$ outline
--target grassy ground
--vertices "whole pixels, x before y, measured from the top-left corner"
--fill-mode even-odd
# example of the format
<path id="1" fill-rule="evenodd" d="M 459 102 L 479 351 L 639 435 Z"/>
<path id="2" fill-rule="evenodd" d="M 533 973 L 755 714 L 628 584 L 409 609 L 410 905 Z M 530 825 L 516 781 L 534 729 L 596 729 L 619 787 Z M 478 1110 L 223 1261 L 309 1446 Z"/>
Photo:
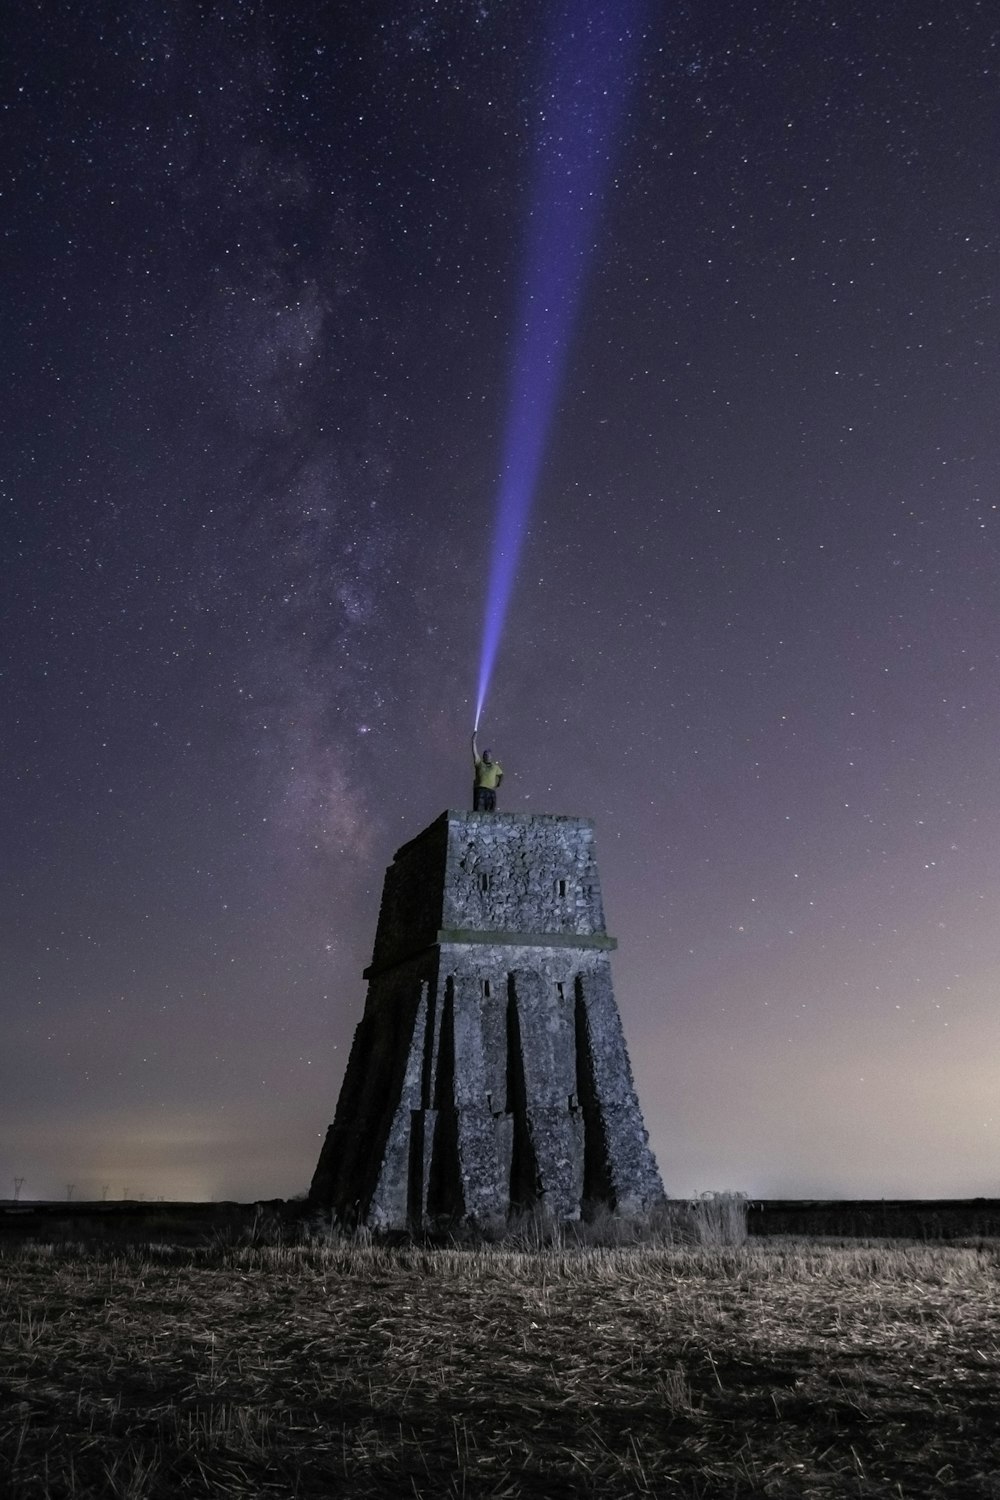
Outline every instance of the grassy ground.
<path id="1" fill-rule="evenodd" d="M 28 1246 L 0 1256 L 0 1494 L 13 1500 L 69 1496 L 372 1497 L 633 1496 L 1000 1497 L 1000 1247 L 834 1245 L 770 1241 L 733 1249 L 395 1250 L 349 1246 L 287 1248 L 219 1245 L 199 1252 L 152 1246 L 126 1254 Z"/>

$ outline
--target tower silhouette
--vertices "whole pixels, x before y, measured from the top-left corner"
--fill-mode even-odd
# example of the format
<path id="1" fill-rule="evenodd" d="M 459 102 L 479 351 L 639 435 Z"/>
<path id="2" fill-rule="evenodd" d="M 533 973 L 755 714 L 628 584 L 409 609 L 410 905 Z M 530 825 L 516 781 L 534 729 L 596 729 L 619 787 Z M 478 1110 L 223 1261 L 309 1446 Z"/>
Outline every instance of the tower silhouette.
<path id="1" fill-rule="evenodd" d="M 336 1110 L 311 1184 L 310 1201 L 346 1222 L 411 1231 L 446 1223 L 496 1224 L 519 1212 L 540 1210 L 562 1220 L 588 1216 L 602 1206 L 621 1215 L 637 1215 L 665 1198 L 636 1095 L 611 980 L 610 955 L 617 942 L 606 934 L 591 820 L 555 815 L 448 811 L 398 851 L 386 874 L 364 1014 L 357 1030 Z"/>

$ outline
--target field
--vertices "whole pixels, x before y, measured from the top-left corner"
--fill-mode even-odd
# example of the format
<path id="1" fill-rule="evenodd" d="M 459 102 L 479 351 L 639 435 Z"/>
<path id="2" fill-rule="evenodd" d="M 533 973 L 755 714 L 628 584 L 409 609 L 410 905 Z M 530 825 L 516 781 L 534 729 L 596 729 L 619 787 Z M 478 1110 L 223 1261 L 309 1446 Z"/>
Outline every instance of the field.
<path id="1" fill-rule="evenodd" d="M 1000 1245 L 832 1244 L 776 1238 L 735 1248 L 396 1249 L 352 1244 L 275 1246 L 218 1242 L 198 1248 L 153 1244 L 128 1250 L 26 1244 L 0 1250 L 0 1494 L 13 1500 L 65 1497 L 412 1497 L 823 1496 L 1000 1496 Z"/>

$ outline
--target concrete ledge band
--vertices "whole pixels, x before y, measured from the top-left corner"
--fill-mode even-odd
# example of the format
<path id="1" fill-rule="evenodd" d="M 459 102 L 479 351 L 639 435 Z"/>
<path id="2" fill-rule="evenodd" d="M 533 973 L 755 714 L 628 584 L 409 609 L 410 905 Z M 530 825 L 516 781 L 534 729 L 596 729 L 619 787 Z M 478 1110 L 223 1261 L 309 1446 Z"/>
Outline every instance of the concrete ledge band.
<path id="1" fill-rule="evenodd" d="M 438 931 L 428 942 L 386 965 L 380 966 L 371 965 L 363 971 L 363 977 L 367 979 L 390 970 L 410 961 L 430 947 L 451 944 L 595 949 L 613 952 L 617 947 L 617 939 L 604 934 L 582 934 L 564 933 L 528 934 L 509 931 L 487 931 L 468 929 L 444 929 Z"/>

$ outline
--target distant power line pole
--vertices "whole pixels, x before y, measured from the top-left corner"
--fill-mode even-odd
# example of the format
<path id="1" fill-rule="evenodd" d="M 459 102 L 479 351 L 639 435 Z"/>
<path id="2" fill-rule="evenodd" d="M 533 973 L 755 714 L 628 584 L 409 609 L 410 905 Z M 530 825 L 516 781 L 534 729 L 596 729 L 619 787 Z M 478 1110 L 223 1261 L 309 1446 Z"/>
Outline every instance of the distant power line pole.
<path id="1" fill-rule="evenodd" d="M 21 1189 L 25 1181 L 23 1176 L 19 1177 L 15 1176 L 13 1180 L 14 1182 L 14 1200 L 15 1202 L 19 1201 Z"/>
<path id="2" fill-rule="evenodd" d="M 107 1200 L 107 1196 L 109 1191 L 109 1185 L 102 1185 L 102 1202 Z"/>
<path id="3" fill-rule="evenodd" d="M 72 1201 L 75 1189 L 75 1183 L 69 1183 L 66 1187 L 66 1195 L 67 1201 Z"/>

